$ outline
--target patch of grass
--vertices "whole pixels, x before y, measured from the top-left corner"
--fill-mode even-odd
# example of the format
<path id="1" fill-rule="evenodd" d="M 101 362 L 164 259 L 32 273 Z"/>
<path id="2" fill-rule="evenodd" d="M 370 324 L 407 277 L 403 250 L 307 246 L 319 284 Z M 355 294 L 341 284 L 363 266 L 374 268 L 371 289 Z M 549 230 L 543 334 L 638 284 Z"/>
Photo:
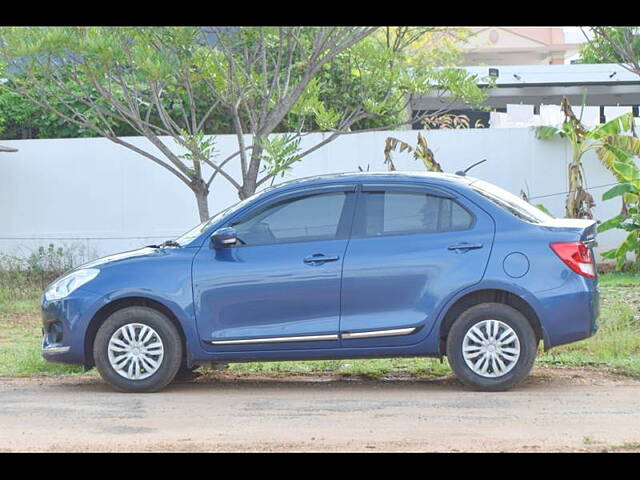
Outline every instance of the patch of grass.
<path id="1" fill-rule="evenodd" d="M 79 366 L 48 363 L 41 356 L 41 332 L 38 317 L 28 314 L 0 314 L 0 376 L 19 377 L 41 375 L 60 375 L 78 373 L 82 372 L 83 368 Z"/>
<path id="2" fill-rule="evenodd" d="M 39 286 L 31 282 L 11 282 L 0 280 L 0 314 L 29 313 L 35 313 L 38 311 L 40 298 L 42 290 Z"/>
<path id="3" fill-rule="evenodd" d="M 547 365 L 577 367 L 586 366 L 604 368 L 640 379 L 640 275 L 622 274 L 606 274 L 602 276 L 600 284 L 601 292 L 601 311 L 599 319 L 599 331 L 591 338 L 578 342 L 554 348 L 549 352 L 540 356 L 536 362 Z"/>
<path id="4" fill-rule="evenodd" d="M 625 450 L 640 450 L 640 442 L 626 442 L 618 446 L 613 446 L 612 448 L 616 449 Z"/>
<path id="5" fill-rule="evenodd" d="M 640 286 L 640 273 L 636 272 L 612 272 L 610 273 L 605 273 L 599 274 L 598 282 L 601 287 L 616 286 Z"/>
<path id="6" fill-rule="evenodd" d="M 376 379 L 388 376 L 408 376 L 418 378 L 432 378 L 446 375 L 450 373 L 450 369 L 446 359 L 442 362 L 437 359 L 413 358 L 392 358 L 390 359 L 370 359 L 306 361 L 238 363 L 229 365 L 229 370 L 241 374 L 260 374 L 274 376 L 314 374 L 336 374 L 347 377 L 363 377 Z"/>
<path id="7" fill-rule="evenodd" d="M 601 443 L 603 443 L 599 441 L 592 438 L 593 437 L 586 436 L 584 437 L 583 438 L 583 444 L 588 445 L 592 445 Z"/>
<path id="8" fill-rule="evenodd" d="M 617 445 L 611 445 L 607 446 L 602 450 L 605 452 L 628 451 L 626 452 L 631 451 L 635 452 L 640 451 L 640 442 L 624 442 L 623 444 Z"/>
<path id="9" fill-rule="evenodd" d="M 15 271 L 11 272 L 3 271 L 0 275 L 0 377 L 5 376 L 15 377 L 41 375 L 62 375 L 82 372 L 82 367 L 77 366 L 48 363 L 41 356 L 41 343 L 42 339 L 39 306 L 43 283 L 48 282 L 50 278 L 44 278 L 40 275 L 31 275 Z"/>

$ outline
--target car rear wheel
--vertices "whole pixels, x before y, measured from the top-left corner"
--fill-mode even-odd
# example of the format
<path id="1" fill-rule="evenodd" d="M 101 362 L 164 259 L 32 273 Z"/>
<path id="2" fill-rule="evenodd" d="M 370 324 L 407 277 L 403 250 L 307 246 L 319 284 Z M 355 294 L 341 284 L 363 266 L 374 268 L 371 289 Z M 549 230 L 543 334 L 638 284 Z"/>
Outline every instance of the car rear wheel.
<path id="1" fill-rule="evenodd" d="M 447 354 L 449 362 L 456 376 L 465 384 L 482 391 L 501 391 L 509 389 L 522 381 L 530 372 L 534 362 L 537 350 L 537 339 L 534 331 L 526 317 L 514 308 L 501 303 L 483 303 L 471 307 L 461 314 L 451 327 L 447 339 Z"/>
<path id="2" fill-rule="evenodd" d="M 172 381 L 180 368 L 183 354 L 183 345 L 177 328 L 164 314 L 147 307 L 132 306 L 116 311 L 107 318 L 98 331 L 94 343 L 94 357 L 97 368 L 104 380 L 117 390 L 129 392 L 152 392 L 162 389 Z"/>

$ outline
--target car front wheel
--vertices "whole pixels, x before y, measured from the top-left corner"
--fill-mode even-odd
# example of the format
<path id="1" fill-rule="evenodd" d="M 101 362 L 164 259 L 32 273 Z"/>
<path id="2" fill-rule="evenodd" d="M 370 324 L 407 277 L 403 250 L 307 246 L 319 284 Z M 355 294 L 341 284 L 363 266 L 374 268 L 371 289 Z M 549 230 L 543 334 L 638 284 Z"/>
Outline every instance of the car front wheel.
<path id="1" fill-rule="evenodd" d="M 183 354 L 183 345 L 177 328 L 165 315 L 149 307 L 133 306 L 116 311 L 108 317 L 98 330 L 94 343 L 94 358 L 97 368 L 104 380 L 117 390 L 129 392 L 152 392 L 162 389 L 172 381 L 180 368 Z"/>
<path id="2" fill-rule="evenodd" d="M 537 338 L 527 318 L 521 313 L 508 305 L 497 303 L 483 303 L 471 307 L 462 313 L 452 326 L 447 337 L 447 357 L 456 376 L 465 384 L 482 391 L 501 391 L 509 389 L 522 381 L 531 371 L 537 351 Z"/>

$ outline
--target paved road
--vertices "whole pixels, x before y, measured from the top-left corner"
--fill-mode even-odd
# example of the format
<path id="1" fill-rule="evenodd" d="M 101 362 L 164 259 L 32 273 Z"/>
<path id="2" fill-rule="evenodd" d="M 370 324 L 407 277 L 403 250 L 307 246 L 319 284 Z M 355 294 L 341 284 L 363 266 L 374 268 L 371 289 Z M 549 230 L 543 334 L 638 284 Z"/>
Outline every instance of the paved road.
<path id="1" fill-rule="evenodd" d="M 438 451 L 467 450 L 478 451 L 599 450 L 630 442 L 640 442 L 640 382 L 593 372 L 537 369 L 527 382 L 507 393 L 481 393 L 468 390 L 452 379 L 433 381 L 339 381 L 323 377 L 300 378 L 285 381 L 269 379 L 234 379 L 224 372 L 189 383 L 177 384 L 158 394 L 122 394 L 113 392 L 97 377 L 31 379 L 0 379 L 0 451 L 290 451 Z"/>

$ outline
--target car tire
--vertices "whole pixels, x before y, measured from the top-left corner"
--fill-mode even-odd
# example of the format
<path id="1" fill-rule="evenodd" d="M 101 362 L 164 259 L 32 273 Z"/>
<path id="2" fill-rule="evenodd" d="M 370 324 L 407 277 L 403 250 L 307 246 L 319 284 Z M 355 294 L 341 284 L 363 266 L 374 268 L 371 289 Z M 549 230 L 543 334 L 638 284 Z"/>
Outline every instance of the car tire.
<path id="1" fill-rule="evenodd" d="M 149 307 L 134 306 L 124 308 L 113 313 L 106 319 L 97 332 L 93 347 L 94 360 L 99 373 L 106 382 L 118 391 L 144 393 L 157 391 L 168 385 L 175 377 L 180 368 L 183 355 L 183 344 L 176 326 L 162 313 Z"/>
<path id="2" fill-rule="evenodd" d="M 480 391 L 502 391 L 510 389 L 525 379 L 532 369 L 537 351 L 538 340 L 530 323 L 522 313 L 510 306 L 499 303 L 482 303 L 469 308 L 460 315 L 453 324 L 448 334 L 446 345 L 449 363 L 456 376 L 462 383 Z"/>

